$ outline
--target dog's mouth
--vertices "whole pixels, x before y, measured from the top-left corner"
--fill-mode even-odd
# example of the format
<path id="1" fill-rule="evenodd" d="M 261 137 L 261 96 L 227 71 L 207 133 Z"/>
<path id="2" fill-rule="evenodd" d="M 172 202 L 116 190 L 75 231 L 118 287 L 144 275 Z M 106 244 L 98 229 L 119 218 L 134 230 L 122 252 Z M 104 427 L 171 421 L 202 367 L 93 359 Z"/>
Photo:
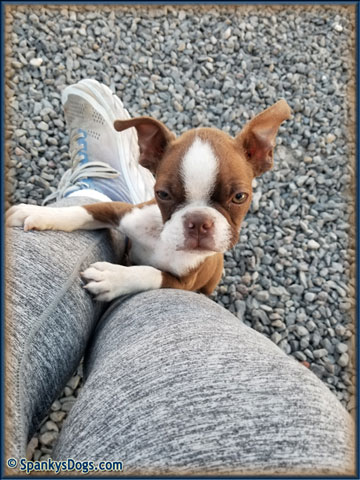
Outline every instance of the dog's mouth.
<path id="1" fill-rule="evenodd" d="M 176 251 L 192 252 L 201 253 L 201 252 L 206 253 L 212 253 L 223 252 L 224 250 L 216 246 L 212 238 L 202 238 L 204 239 L 194 238 L 191 237 L 186 239 L 183 245 L 177 246 Z"/>

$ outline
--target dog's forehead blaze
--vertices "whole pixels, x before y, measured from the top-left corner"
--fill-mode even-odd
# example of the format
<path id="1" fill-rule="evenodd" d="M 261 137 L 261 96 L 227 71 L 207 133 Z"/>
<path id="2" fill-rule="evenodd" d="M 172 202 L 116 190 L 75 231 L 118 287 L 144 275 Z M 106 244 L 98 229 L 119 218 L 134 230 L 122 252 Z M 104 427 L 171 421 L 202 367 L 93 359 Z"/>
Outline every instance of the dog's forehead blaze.
<path id="1" fill-rule="evenodd" d="M 212 128 L 198 128 L 186 132 L 172 142 L 158 172 L 158 178 L 173 179 L 172 185 L 184 195 L 184 191 L 191 197 L 196 197 L 197 192 L 199 197 L 221 184 L 226 184 L 231 179 L 237 179 L 242 182 L 250 185 L 253 177 L 251 168 L 233 138 L 218 129 Z M 176 182 L 174 176 L 178 177 Z"/>
<path id="2" fill-rule="evenodd" d="M 183 158 L 181 164 L 181 169 L 180 174 L 184 187 L 187 202 L 193 202 L 200 201 L 207 202 L 210 198 L 215 186 L 219 168 L 219 161 L 214 152 L 211 145 L 208 141 L 202 139 L 197 135 Z"/>

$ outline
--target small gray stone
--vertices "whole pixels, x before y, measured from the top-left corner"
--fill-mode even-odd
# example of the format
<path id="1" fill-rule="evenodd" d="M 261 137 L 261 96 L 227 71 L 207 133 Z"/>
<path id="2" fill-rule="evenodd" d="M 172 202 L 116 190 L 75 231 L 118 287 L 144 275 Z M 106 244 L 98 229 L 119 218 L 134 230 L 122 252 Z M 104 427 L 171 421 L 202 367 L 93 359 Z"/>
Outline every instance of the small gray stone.
<path id="1" fill-rule="evenodd" d="M 352 306 L 350 302 L 340 302 L 339 305 L 339 310 L 342 312 L 346 312 L 350 310 Z"/>
<path id="2" fill-rule="evenodd" d="M 309 331 L 308 333 L 307 327 L 306 329 L 303 325 L 298 325 L 296 328 L 297 334 L 302 337 L 303 336 L 308 335 Z"/>
<path id="3" fill-rule="evenodd" d="M 329 354 L 333 354 L 335 350 L 335 348 L 333 344 L 328 337 L 324 337 L 322 341 L 322 346 L 326 349 Z"/>
<path id="4" fill-rule="evenodd" d="M 41 168 L 43 168 L 47 166 L 48 164 L 47 160 L 44 158 L 40 158 L 39 162 L 38 163 Z"/>
<path id="5" fill-rule="evenodd" d="M 60 404 L 59 400 L 55 400 L 51 406 L 51 410 L 53 411 L 57 411 L 61 409 L 61 402 Z"/>
<path id="6" fill-rule="evenodd" d="M 341 354 L 347 352 L 348 350 L 348 346 L 346 344 L 342 343 L 338 343 L 335 348 L 337 352 Z"/>
<path id="7" fill-rule="evenodd" d="M 37 128 L 42 131 L 47 131 L 49 130 L 49 126 L 46 122 L 42 121 L 41 122 L 37 124 Z"/>
<path id="8" fill-rule="evenodd" d="M 307 292 L 304 297 L 306 301 L 310 303 L 314 301 L 316 297 L 316 294 L 311 292 Z"/>
<path id="9" fill-rule="evenodd" d="M 266 325 L 270 324 L 269 319 L 265 311 L 263 310 L 253 310 L 252 313 L 253 317 L 256 318 L 260 319 L 260 321 L 264 324 L 262 325 Z"/>
<path id="10" fill-rule="evenodd" d="M 222 301 L 224 305 L 228 305 L 230 303 L 230 299 L 228 295 L 223 295 L 221 298 Z"/>
<path id="11" fill-rule="evenodd" d="M 262 192 L 259 190 L 258 189 L 253 195 L 251 207 L 252 212 L 256 213 L 259 209 L 259 203 L 261 198 Z"/>
<path id="12" fill-rule="evenodd" d="M 38 446 L 39 442 L 37 437 L 33 437 L 30 441 L 27 446 L 26 453 L 26 457 L 29 461 L 30 460 L 33 458 L 34 453 Z"/>
<path id="13" fill-rule="evenodd" d="M 328 372 L 333 375 L 335 374 L 335 365 L 329 362 L 325 362 L 325 367 Z"/>
<path id="14" fill-rule="evenodd" d="M 55 177 L 53 174 L 48 174 L 45 172 L 41 172 L 41 177 L 48 181 L 53 181 Z"/>
<path id="15" fill-rule="evenodd" d="M 277 286 L 279 287 L 271 286 L 269 292 L 270 290 L 270 294 L 276 296 L 288 295 L 288 294 L 287 290 L 283 287 L 281 286 Z"/>
<path id="16" fill-rule="evenodd" d="M 320 378 L 321 378 L 326 375 L 326 368 L 321 365 L 319 365 L 315 363 L 311 364 L 311 370 Z"/>
<path id="17" fill-rule="evenodd" d="M 313 351 L 313 353 L 314 357 L 318 359 L 327 356 L 328 352 L 325 348 L 321 348 L 323 349 L 318 349 Z"/>
<path id="18" fill-rule="evenodd" d="M 46 432 L 41 435 L 40 435 L 39 439 L 42 445 L 49 446 L 53 446 L 53 445 L 58 437 L 58 433 L 54 431 L 48 431 L 50 432 Z"/>
<path id="19" fill-rule="evenodd" d="M 62 421 L 66 415 L 66 413 L 60 410 L 61 411 L 56 411 L 51 413 L 50 415 L 50 419 L 54 422 L 58 423 Z"/>
<path id="20" fill-rule="evenodd" d="M 261 302 L 266 302 L 269 298 L 269 292 L 265 290 L 261 291 L 259 291 L 255 293 L 256 299 L 260 301 Z"/>
<path id="21" fill-rule="evenodd" d="M 306 276 L 304 271 L 300 271 L 299 274 L 300 283 L 302 284 L 303 288 L 308 288 L 308 284 Z"/>
<path id="22" fill-rule="evenodd" d="M 58 426 L 54 422 L 50 420 L 45 423 L 45 426 L 48 431 L 52 431 L 59 432 L 59 430 Z"/>
<path id="23" fill-rule="evenodd" d="M 67 386 L 64 389 L 64 395 L 67 397 L 71 396 L 73 394 L 73 390 Z"/>
<path id="24" fill-rule="evenodd" d="M 298 360 L 302 362 L 306 361 L 307 357 L 306 356 L 303 352 L 299 351 L 298 351 L 294 353 L 294 355 Z"/>
<path id="25" fill-rule="evenodd" d="M 309 332 L 312 332 L 317 328 L 315 322 L 313 320 L 309 320 L 306 324 L 306 328 L 307 328 Z"/>
<path id="26" fill-rule="evenodd" d="M 305 323 L 307 321 L 307 317 L 306 313 L 302 312 L 299 312 L 296 317 L 296 321 L 299 322 Z"/>
<path id="27" fill-rule="evenodd" d="M 284 329 L 285 327 L 284 321 L 283 323 L 280 319 L 278 319 L 272 322 L 271 323 L 272 326 L 276 328 Z"/>
<path id="28" fill-rule="evenodd" d="M 36 67 L 40 67 L 42 65 L 43 61 L 43 59 L 41 58 L 32 58 L 29 63 L 31 63 L 29 64 Z"/>
<path id="29" fill-rule="evenodd" d="M 14 135 L 17 137 L 21 137 L 28 134 L 27 130 L 21 129 L 17 129 L 14 131 Z"/>
<path id="30" fill-rule="evenodd" d="M 318 296 L 318 300 L 325 302 L 328 300 L 328 296 L 327 292 L 322 291 L 320 292 L 319 292 Z"/>
<path id="31" fill-rule="evenodd" d="M 262 263 L 266 265 L 271 265 L 273 260 L 272 256 L 271 256 L 267 254 L 265 254 L 262 259 Z"/>
<path id="32" fill-rule="evenodd" d="M 343 325 L 339 324 L 335 326 L 335 332 L 338 336 L 342 336 L 341 337 L 345 335 L 346 329 Z"/>
<path id="33" fill-rule="evenodd" d="M 238 317 L 242 319 L 243 319 L 246 309 L 246 302 L 241 300 L 236 300 L 235 303 L 235 307 L 237 314 Z"/>
<path id="34" fill-rule="evenodd" d="M 338 365 L 342 367 L 346 367 L 348 365 L 349 361 L 349 355 L 347 353 L 342 353 L 337 361 Z"/>
<path id="35" fill-rule="evenodd" d="M 304 287 L 301 285 L 295 284 L 288 286 L 288 291 L 292 294 L 298 295 L 298 296 L 302 295 L 303 291 L 304 291 Z"/>
<path id="36" fill-rule="evenodd" d="M 314 240 L 310 239 L 312 240 L 309 240 L 308 245 L 307 243 L 308 248 L 312 250 L 316 250 L 320 248 L 320 244 Z"/>
<path id="37" fill-rule="evenodd" d="M 223 37 L 226 41 L 231 35 L 231 28 L 229 28 L 231 27 L 227 28 L 223 34 Z"/>
<path id="38" fill-rule="evenodd" d="M 276 344 L 278 344 L 282 339 L 282 335 L 280 333 L 276 332 L 274 332 L 271 336 L 271 340 Z"/>
<path id="39" fill-rule="evenodd" d="M 69 402 L 64 402 L 61 407 L 61 410 L 65 412 L 69 412 L 73 406 L 75 402 L 73 401 L 67 401 Z"/>
<path id="40" fill-rule="evenodd" d="M 302 175 L 304 176 L 300 176 L 296 178 L 296 182 L 299 187 L 302 187 L 307 180 L 308 180 L 308 176 L 306 175 Z"/>
<path id="41" fill-rule="evenodd" d="M 310 343 L 309 336 L 306 335 L 306 336 L 301 337 L 300 344 L 300 348 L 304 350 L 305 351 L 309 345 Z"/>
<path id="42" fill-rule="evenodd" d="M 74 375 L 76 376 L 71 377 L 69 381 L 67 382 L 67 386 L 71 388 L 72 390 L 76 390 L 80 382 L 80 378 L 81 379 L 79 375 Z"/>

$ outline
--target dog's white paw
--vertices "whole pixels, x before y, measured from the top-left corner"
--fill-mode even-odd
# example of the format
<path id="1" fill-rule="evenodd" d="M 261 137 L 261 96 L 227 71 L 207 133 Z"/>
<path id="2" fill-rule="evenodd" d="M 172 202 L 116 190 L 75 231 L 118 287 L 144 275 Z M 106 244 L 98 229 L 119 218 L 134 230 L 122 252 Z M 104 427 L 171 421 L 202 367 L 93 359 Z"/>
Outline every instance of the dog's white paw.
<path id="1" fill-rule="evenodd" d="M 101 301 L 110 301 L 119 296 L 131 293 L 161 288 L 162 280 L 162 273 L 154 267 L 146 266 L 135 266 L 127 267 L 106 262 L 98 262 L 93 264 L 80 275 L 87 283 L 84 287 L 95 296 L 95 299 Z"/>
<path id="2" fill-rule="evenodd" d="M 11 227 L 24 226 L 24 230 L 26 231 L 34 229 L 35 230 L 45 230 L 51 228 L 51 221 L 53 214 L 53 209 L 45 207 L 34 205 L 21 204 L 16 206 L 11 207 L 6 213 L 6 226 Z"/>
<path id="3" fill-rule="evenodd" d="M 88 283 L 83 287 L 94 295 L 96 300 L 103 301 L 110 301 L 119 296 L 130 293 L 131 289 L 129 282 L 128 267 L 113 264 L 106 262 L 97 262 L 89 266 L 85 271 L 81 273 L 81 277 Z"/>

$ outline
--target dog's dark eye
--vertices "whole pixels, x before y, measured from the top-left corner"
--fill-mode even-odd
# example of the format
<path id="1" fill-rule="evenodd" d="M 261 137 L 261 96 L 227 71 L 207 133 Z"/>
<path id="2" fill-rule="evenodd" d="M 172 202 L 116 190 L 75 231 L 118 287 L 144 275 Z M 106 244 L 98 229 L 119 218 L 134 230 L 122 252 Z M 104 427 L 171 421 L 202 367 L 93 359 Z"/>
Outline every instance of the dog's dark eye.
<path id="1" fill-rule="evenodd" d="M 238 192 L 240 193 L 235 194 L 233 198 L 232 197 L 232 202 L 236 204 L 240 204 L 244 203 L 247 199 L 248 198 L 248 194 L 243 192 Z"/>
<path id="2" fill-rule="evenodd" d="M 171 198 L 170 194 L 169 194 L 165 191 L 160 190 L 156 191 L 156 193 L 157 197 L 161 200 L 170 200 Z"/>

